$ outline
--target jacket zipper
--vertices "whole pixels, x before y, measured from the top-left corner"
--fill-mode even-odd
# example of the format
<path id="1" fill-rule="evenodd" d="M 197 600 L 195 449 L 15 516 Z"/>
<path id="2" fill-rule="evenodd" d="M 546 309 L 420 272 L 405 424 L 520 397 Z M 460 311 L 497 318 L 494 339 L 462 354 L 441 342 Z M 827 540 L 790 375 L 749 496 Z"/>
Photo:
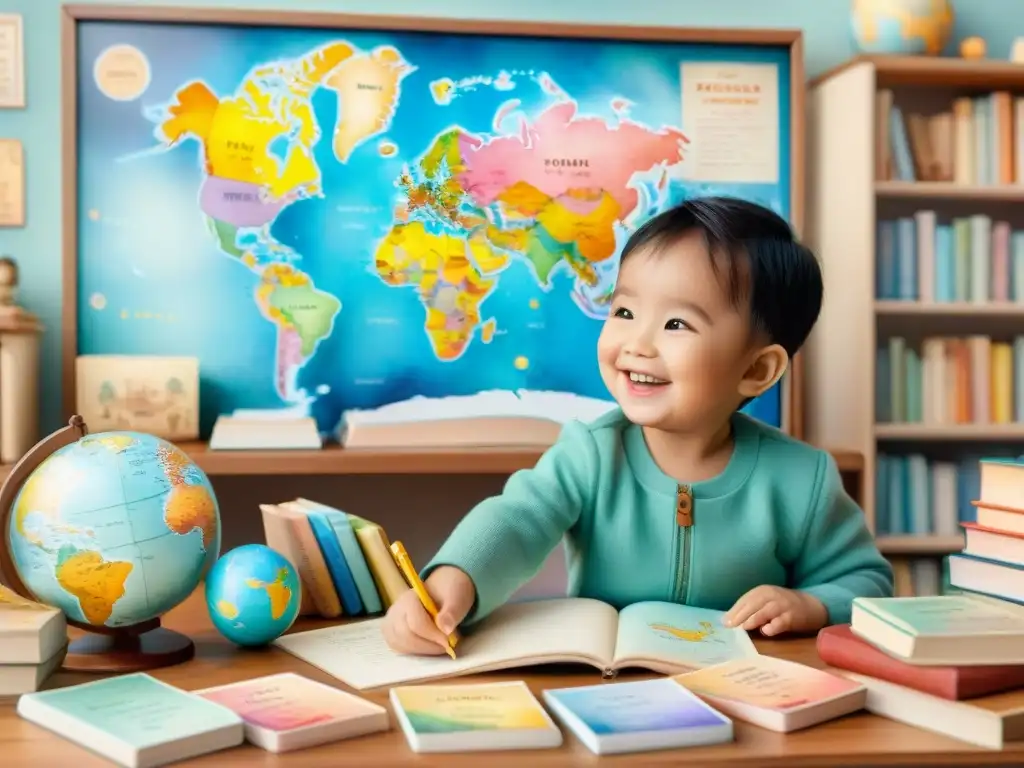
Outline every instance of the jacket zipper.
<path id="1" fill-rule="evenodd" d="M 679 602 L 685 602 L 689 584 L 690 558 L 690 549 L 693 521 L 693 497 L 690 485 L 684 484 L 677 487 L 676 502 L 676 521 L 679 531 L 678 535 L 679 547 L 676 567 L 675 600 Z"/>

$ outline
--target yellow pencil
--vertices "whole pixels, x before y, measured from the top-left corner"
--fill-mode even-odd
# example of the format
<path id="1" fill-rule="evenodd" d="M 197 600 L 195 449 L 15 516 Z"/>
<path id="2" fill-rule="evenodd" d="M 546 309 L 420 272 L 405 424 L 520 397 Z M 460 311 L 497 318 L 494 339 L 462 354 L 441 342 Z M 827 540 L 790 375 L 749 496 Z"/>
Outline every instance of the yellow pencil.
<path id="1" fill-rule="evenodd" d="M 418 575 L 406 550 L 400 541 L 396 541 L 391 544 L 391 551 L 399 568 L 429 614 L 436 621 L 439 612 L 435 604 Z M 457 658 L 454 649 L 458 641 L 458 635 L 453 631 L 448 637 L 447 653 L 453 659 Z"/>

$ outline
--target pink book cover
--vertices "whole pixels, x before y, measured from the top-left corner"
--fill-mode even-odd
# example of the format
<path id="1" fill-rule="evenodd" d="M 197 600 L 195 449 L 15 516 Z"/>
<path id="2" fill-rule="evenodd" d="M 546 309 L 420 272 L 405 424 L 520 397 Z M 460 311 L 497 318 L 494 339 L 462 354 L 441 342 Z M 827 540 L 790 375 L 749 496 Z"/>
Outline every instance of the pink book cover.
<path id="1" fill-rule="evenodd" d="M 277 732 L 287 732 L 360 717 L 381 712 L 380 706 L 356 696 L 293 673 L 282 673 L 194 692 L 202 697 L 228 708 L 241 717 L 246 724 Z"/>
<path id="2" fill-rule="evenodd" d="M 993 226 L 992 241 L 991 295 L 994 301 L 1010 301 L 1011 267 L 1010 247 L 1011 231 L 1010 223 L 1003 221 L 999 221 Z"/>

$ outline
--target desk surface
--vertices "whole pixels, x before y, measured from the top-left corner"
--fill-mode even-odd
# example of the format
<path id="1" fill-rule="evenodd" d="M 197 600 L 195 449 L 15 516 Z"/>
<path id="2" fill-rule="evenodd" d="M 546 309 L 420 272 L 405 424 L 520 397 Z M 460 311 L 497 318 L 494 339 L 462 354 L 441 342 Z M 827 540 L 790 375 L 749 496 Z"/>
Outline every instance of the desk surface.
<path id="1" fill-rule="evenodd" d="M 779 734 L 737 722 L 735 743 L 676 751 L 641 753 L 632 758 L 638 762 L 669 765 L 685 759 L 687 766 L 768 766 L 963 765 L 1024 764 L 1024 741 L 999 753 L 979 748 L 867 714 L 857 714 L 791 735 Z M 212 629 L 199 593 L 166 617 L 165 625 L 188 634 L 196 643 L 196 659 L 185 664 L 153 672 L 154 676 L 187 690 L 227 683 L 289 670 L 342 687 L 337 681 L 276 648 L 244 652 L 225 641 Z M 305 768 L 407 764 L 444 766 L 450 768 L 479 763 L 482 754 L 416 755 L 410 751 L 392 716 L 392 731 L 277 756 L 248 745 L 190 761 L 188 765 L 234 768 L 238 766 L 301 766 Z M 32 766 L 69 766 L 91 768 L 110 764 L 43 729 L 17 718 L 14 698 L 0 698 L 0 763 L 7 768 L 28 768 Z M 488 754 L 487 761 L 492 768 L 502 765 L 560 766 L 593 763 L 596 759 L 566 732 L 561 749 Z M 478 676 L 477 681 L 525 679 L 537 694 L 544 688 L 595 683 L 601 680 L 591 669 L 539 669 Z M 757 641 L 761 652 L 820 666 L 811 639 Z M 86 675 L 60 672 L 47 683 L 48 688 L 92 679 Z M 363 696 L 387 706 L 387 692 L 361 692 Z M 599 758 L 603 761 L 628 761 L 630 756 Z"/>

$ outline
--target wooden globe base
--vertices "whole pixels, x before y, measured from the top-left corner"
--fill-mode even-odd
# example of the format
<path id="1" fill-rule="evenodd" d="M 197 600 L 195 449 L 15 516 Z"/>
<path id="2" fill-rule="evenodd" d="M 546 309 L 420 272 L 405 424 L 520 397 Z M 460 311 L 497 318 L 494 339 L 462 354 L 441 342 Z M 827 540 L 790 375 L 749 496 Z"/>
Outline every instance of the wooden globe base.
<path id="1" fill-rule="evenodd" d="M 180 633 L 161 627 L 157 627 L 141 633 L 123 632 L 96 634 L 88 634 L 70 643 L 62 668 L 69 671 L 97 673 L 105 672 L 120 673 L 145 671 L 182 663 L 194 658 L 195 646 L 191 639 Z"/>

